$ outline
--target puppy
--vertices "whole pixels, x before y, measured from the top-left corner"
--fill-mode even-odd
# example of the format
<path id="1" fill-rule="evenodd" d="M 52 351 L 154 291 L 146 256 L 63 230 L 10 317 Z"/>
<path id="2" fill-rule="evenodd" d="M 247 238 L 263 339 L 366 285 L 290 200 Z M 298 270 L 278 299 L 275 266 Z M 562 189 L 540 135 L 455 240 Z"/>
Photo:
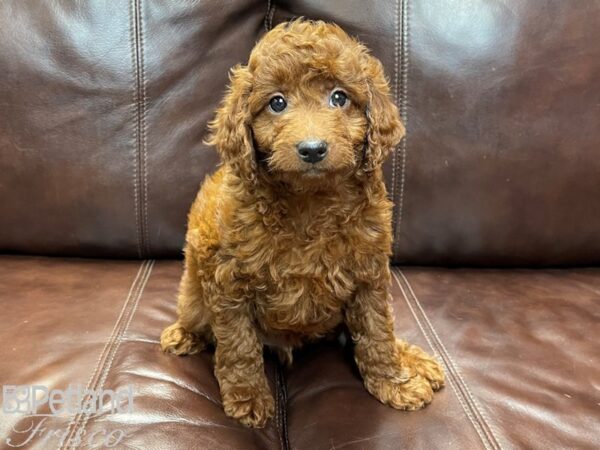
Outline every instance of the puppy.
<path id="1" fill-rule="evenodd" d="M 185 249 L 185 268 L 178 295 L 177 321 L 161 333 L 162 350 L 178 355 L 194 354 L 211 342 L 215 344 L 215 374 L 219 384 L 225 413 L 247 426 L 262 427 L 274 412 L 274 400 L 264 372 L 263 347 L 269 344 L 290 363 L 292 351 L 303 343 L 327 336 L 340 325 L 347 327 L 354 343 L 354 356 L 366 389 L 380 401 L 397 409 L 414 410 L 424 407 L 444 382 L 444 374 L 439 364 L 419 348 L 396 339 L 389 300 L 392 204 L 387 196 L 381 168 L 385 158 L 404 136 L 404 128 L 390 96 L 382 65 L 367 49 L 337 26 L 319 21 L 296 20 L 276 27 L 262 38 L 252 51 L 247 65 L 232 69 L 230 88 L 210 127 L 209 143 L 217 148 L 223 163 L 216 173 L 206 179 L 190 211 Z"/>

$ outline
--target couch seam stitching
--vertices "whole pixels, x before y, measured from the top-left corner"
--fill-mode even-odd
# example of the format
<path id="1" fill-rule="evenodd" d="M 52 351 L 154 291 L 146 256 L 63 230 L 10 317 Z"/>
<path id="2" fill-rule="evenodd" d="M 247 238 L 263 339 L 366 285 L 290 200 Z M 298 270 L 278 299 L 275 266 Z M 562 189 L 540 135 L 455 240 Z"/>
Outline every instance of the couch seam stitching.
<path id="1" fill-rule="evenodd" d="M 270 31 L 272 28 L 273 17 L 275 9 L 275 4 L 274 0 L 268 0 L 267 3 L 267 9 L 264 21 L 264 27 L 266 32 Z"/>
<path id="2" fill-rule="evenodd" d="M 396 105 L 399 105 L 398 69 L 400 56 L 399 55 L 399 38 L 398 40 L 400 24 L 400 11 L 399 6 L 400 0 L 395 0 L 395 13 L 394 36 L 394 74 L 393 83 L 394 98 Z M 391 192 L 392 202 L 394 205 L 392 217 L 393 227 L 394 231 L 396 228 L 396 223 L 398 214 L 395 203 L 396 194 L 396 190 L 397 154 L 400 146 L 397 146 L 392 156 L 392 169 Z"/>
<path id="3" fill-rule="evenodd" d="M 287 384 L 285 381 L 285 375 L 280 365 L 281 380 L 282 386 L 281 385 L 282 401 L 282 408 L 284 437 L 284 441 L 286 450 L 290 449 L 289 439 L 287 419 Z"/>
<path id="4" fill-rule="evenodd" d="M 103 375 L 98 383 L 98 387 L 102 389 L 110 372 L 114 360 L 117 354 L 124 337 L 128 331 L 130 325 L 134 316 L 137 311 L 138 306 L 146 285 L 151 275 L 154 264 L 154 260 L 150 260 L 146 267 L 146 270 L 144 276 L 138 286 L 137 291 L 133 298 L 132 307 L 128 318 L 113 347 L 114 349 L 111 357 L 107 364 L 103 368 Z M 86 427 L 92 417 L 91 413 L 86 413 L 83 421 L 79 427 L 81 435 L 83 435 Z"/>
<path id="5" fill-rule="evenodd" d="M 274 420 L 279 440 L 280 448 L 282 450 L 284 450 L 283 440 L 281 426 L 280 422 L 279 399 L 279 391 L 278 374 L 278 370 L 275 364 L 273 371 L 274 380 L 275 388 L 275 401 L 276 403 Z"/>
<path id="6" fill-rule="evenodd" d="M 273 0 L 267 0 L 267 9 L 265 15 L 265 17 L 263 23 L 265 31 L 268 32 L 269 30 L 268 24 L 268 20 L 270 12 L 271 6 L 271 1 Z"/>
<path id="7" fill-rule="evenodd" d="M 147 95 L 144 50 L 145 44 L 143 15 L 142 4 L 142 0 L 138 0 L 138 14 L 139 26 L 138 30 L 139 36 L 139 47 L 141 74 L 141 92 L 142 96 L 141 111 L 141 131 L 140 140 L 142 149 L 143 189 L 144 201 L 143 216 L 144 220 L 143 235 L 144 250 L 146 256 L 150 255 L 150 243 L 148 233 L 148 201 L 147 154 L 146 124 L 147 108 Z"/>
<path id="8" fill-rule="evenodd" d="M 145 73 L 143 55 L 143 41 L 141 0 L 132 0 L 130 10 L 131 17 L 132 61 L 135 73 L 134 100 L 134 118 L 135 124 L 134 129 L 135 149 L 136 157 L 134 169 L 135 185 L 136 215 L 138 238 L 138 255 L 141 259 L 149 254 L 147 227 L 148 222 L 147 213 L 147 181 L 146 160 L 147 156 L 146 147 L 146 104 Z"/>
<path id="9" fill-rule="evenodd" d="M 285 385 L 283 378 L 283 373 L 280 364 L 277 360 L 275 363 L 275 373 L 276 395 L 277 406 L 276 410 L 277 420 L 276 420 L 279 433 L 280 445 L 282 450 L 287 450 L 290 448 L 287 430 L 286 404 Z"/>
<path id="10" fill-rule="evenodd" d="M 134 201 L 136 229 L 137 252 L 140 259 L 143 255 L 142 246 L 142 234 L 141 229 L 139 179 L 138 169 L 139 161 L 139 153 L 138 142 L 139 138 L 138 119 L 139 110 L 138 87 L 138 70 L 136 44 L 136 34 L 135 30 L 136 26 L 135 11 L 135 0 L 130 0 L 129 4 L 130 20 L 130 33 L 131 55 L 133 74 L 133 83 L 132 94 L 133 98 L 132 107 L 134 122 L 133 130 L 134 148 L 133 182 L 134 186 Z"/>
<path id="11" fill-rule="evenodd" d="M 404 299 L 418 327 L 425 338 L 430 348 L 438 358 L 441 358 L 431 340 L 431 339 L 425 330 L 408 299 L 405 291 L 397 277 L 395 271 L 392 272 L 401 291 Z M 465 414 L 470 422 L 485 448 L 489 450 L 489 447 L 481 433 L 472 414 L 471 414 L 454 384 L 454 380 L 450 377 L 448 381 Z M 442 358 L 442 362 L 446 365 L 446 363 Z"/>
<path id="12" fill-rule="evenodd" d="M 399 234 L 403 218 L 405 187 L 407 152 L 408 126 L 408 85 L 409 55 L 408 42 L 409 36 L 409 15 L 408 11 L 409 5 L 409 0 L 402 0 L 401 23 L 402 36 L 400 50 L 401 57 L 400 68 L 400 79 L 398 85 L 400 101 L 400 113 L 405 129 L 405 134 L 399 146 L 401 162 L 401 168 L 399 184 L 398 212 L 395 224 L 394 235 L 394 242 L 397 251 L 399 247 Z M 397 181 L 393 188 L 396 189 L 395 198 L 398 197 L 398 188 Z"/>
<path id="13" fill-rule="evenodd" d="M 489 429 L 490 440 L 497 445 L 498 448 L 502 448 L 501 447 L 497 438 L 494 434 L 492 427 L 490 424 L 491 420 L 486 415 L 486 414 L 474 395 L 473 395 L 460 370 L 458 365 L 447 350 L 443 342 L 440 338 L 421 305 L 408 280 L 401 270 L 398 269 L 401 275 L 405 281 L 414 299 L 416 304 L 430 328 L 433 334 L 452 365 L 455 372 L 465 389 L 471 402 L 473 403 L 475 411 L 480 414 L 484 425 Z"/>
<path id="14" fill-rule="evenodd" d="M 113 346 L 125 312 L 129 307 L 131 296 L 138 282 L 139 276 L 145 272 L 145 260 L 140 266 L 134 280 L 131 285 L 127 296 L 122 308 L 107 342 L 103 348 L 86 385 L 86 389 L 90 389 L 97 382 L 103 367 L 110 352 L 111 347 Z M 71 427 L 75 426 L 75 429 L 82 419 L 83 413 L 77 413 L 72 418 L 67 427 L 65 438 L 68 437 L 67 442 L 69 441 L 74 431 Z M 63 448 L 65 442 L 60 441 L 59 448 Z"/>
<path id="15" fill-rule="evenodd" d="M 111 333 L 97 360 L 86 384 L 86 390 L 91 389 L 92 385 L 96 384 L 99 375 L 105 363 L 111 348 L 113 346 L 126 310 L 128 309 L 132 295 L 137 285 L 139 279 L 146 269 L 146 261 L 143 261 L 139 267 L 136 275 L 130 286 L 129 290 Z M 77 412 L 69 422 L 63 439 L 59 443 L 59 449 L 64 448 L 66 442 L 68 442 L 73 433 L 72 427 L 76 426 L 82 419 L 82 414 Z"/>
<path id="16" fill-rule="evenodd" d="M 432 338 L 437 345 L 441 357 L 445 362 L 450 375 L 454 378 L 456 385 L 463 394 L 465 400 L 470 403 L 469 407 L 472 411 L 477 421 L 490 444 L 496 448 L 502 448 L 490 425 L 490 421 L 477 401 L 470 390 L 460 371 L 459 367 L 446 348 L 421 305 L 410 283 L 400 268 L 396 268 L 397 271 L 404 281 L 414 301 L 431 333 Z M 408 295 L 404 297 L 408 301 Z M 404 295 L 405 293 L 401 286 Z"/>
<path id="17" fill-rule="evenodd" d="M 276 5 L 274 1 L 272 7 L 271 12 L 269 24 L 270 29 L 274 28 L 273 27 L 273 21 L 276 9 Z"/>

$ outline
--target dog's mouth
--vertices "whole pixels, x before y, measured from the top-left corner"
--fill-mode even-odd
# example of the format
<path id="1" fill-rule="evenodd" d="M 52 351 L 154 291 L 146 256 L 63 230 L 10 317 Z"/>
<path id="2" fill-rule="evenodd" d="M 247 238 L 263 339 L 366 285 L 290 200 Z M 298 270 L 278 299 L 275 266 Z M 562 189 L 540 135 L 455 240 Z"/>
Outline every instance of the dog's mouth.
<path id="1" fill-rule="evenodd" d="M 285 176 L 286 174 L 294 176 L 305 176 L 309 178 L 318 178 L 337 171 L 321 163 L 313 164 L 300 163 L 294 167 L 289 167 L 285 168 L 279 167 L 274 167 L 269 160 L 269 153 L 264 151 L 261 149 L 256 147 L 256 153 L 258 164 L 268 172 L 275 175 L 277 174 Z"/>
<path id="2" fill-rule="evenodd" d="M 304 175 L 312 178 L 324 176 L 329 171 L 322 169 L 324 168 L 316 167 L 309 167 L 309 168 L 300 172 L 300 173 Z"/>
<path id="3" fill-rule="evenodd" d="M 314 165 L 316 166 L 303 167 L 292 170 L 280 171 L 280 174 L 285 177 L 287 175 L 295 178 L 299 180 L 303 179 L 307 181 L 322 182 L 326 181 L 346 172 L 344 170 L 332 168 L 333 167 Z"/>

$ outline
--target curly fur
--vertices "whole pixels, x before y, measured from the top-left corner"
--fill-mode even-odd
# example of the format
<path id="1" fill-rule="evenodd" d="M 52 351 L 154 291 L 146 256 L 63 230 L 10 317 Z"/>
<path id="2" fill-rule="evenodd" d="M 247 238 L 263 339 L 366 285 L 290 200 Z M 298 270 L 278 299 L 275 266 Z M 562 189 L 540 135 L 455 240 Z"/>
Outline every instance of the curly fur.
<path id="1" fill-rule="evenodd" d="M 275 346 L 282 358 L 291 363 L 292 350 L 307 341 L 325 337 L 344 324 L 352 335 L 356 362 L 369 392 L 383 402 L 399 409 L 415 410 L 430 402 L 434 391 L 443 385 L 444 375 L 440 365 L 420 349 L 395 339 L 389 297 L 392 205 L 387 196 L 381 166 L 391 149 L 400 141 L 405 132 L 396 107 L 390 99 L 389 89 L 381 63 L 337 26 L 321 22 L 298 20 L 275 27 L 254 47 L 247 66 L 237 66 L 232 70 L 230 87 L 211 127 L 209 142 L 217 148 L 223 163 L 215 174 L 206 179 L 190 211 L 185 250 L 185 268 L 180 287 L 176 322 L 161 333 L 162 350 L 181 355 L 201 351 L 208 342 L 215 342 L 215 374 L 219 382 L 225 412 L 248 426 L 263 426 L 274 411 L 274 401 L 263 370 L 263 345 Z M 328 158 L 314 166 L 299 160 L 295 148 L 297 141 L 315 137 L 329 142 Z M 290 107 L 283 114 L 275 114 L 267 108 L 270 97 L 277 92 L 284 94 Z M 336 88 L 344 89 L 350 99 L 348 106 L 335 108 L 328 104 L 329 93 Z"/>

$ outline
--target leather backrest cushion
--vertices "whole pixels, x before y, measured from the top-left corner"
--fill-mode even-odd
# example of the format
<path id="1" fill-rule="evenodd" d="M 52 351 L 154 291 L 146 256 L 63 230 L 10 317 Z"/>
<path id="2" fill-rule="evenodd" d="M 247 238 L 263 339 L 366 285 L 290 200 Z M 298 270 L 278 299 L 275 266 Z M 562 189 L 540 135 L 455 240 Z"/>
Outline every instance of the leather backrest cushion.
<path id="1" fill-rule="evenodd" d="M 0 250 L 15 252 L 111 257 L 156 257 L 181 255 L 187 212 L 203 178 L 217 163 L 216 153 L 202 145 L 206 125 L 223 94 L 231 66 L 246 59 L 259 34 L 264 31 L 265 2 L 244 0 L 210 1 L 177 1 L 145 0 L 30 2 L 8 0 L 0 2 Z"/>
<path id="2" fill-rule="evenodd" d="M 518 0 L 498 1 L 478 0 L 467 2 L 433 0 L 428 2 L 409 1 L 408 25 L 407 106 L 409 132 L 406 147 L 403 220 L 397 227 L 397 260 L 423 264 L 531 265 L 592 264 L 600 262 L 600 78 L 600 1 L 574 2 L 556 0 Z"/>
<path id="3" fill-rule="evenodd" d="M 349 0 L 163 2 L 159 0 L 121 0 L 113 2 L 29 2 L 6 0 L 0 3 L 0 247 L 3 251 L 87 256 L 155 257 L 180 255 L 187 211 L 204 175 L 214 169 L 217 155 L 202 144 L 206 125 L 222 95 L 230 66 L 243 61 L 265 28 L 298 15 L 335 21 L 365 42 L 385 64 L 395 98 L 407 125 L 407 137 L 384 166 L 389 193 L 394 200 L 394 262 L 418 264 L 515 265 L 589 264 L 600 262 L 600 49 L 600 1 L 590 1 L 575 5 L 558 0 L 454 1 L 391 0 L 372 2 Z"/>

